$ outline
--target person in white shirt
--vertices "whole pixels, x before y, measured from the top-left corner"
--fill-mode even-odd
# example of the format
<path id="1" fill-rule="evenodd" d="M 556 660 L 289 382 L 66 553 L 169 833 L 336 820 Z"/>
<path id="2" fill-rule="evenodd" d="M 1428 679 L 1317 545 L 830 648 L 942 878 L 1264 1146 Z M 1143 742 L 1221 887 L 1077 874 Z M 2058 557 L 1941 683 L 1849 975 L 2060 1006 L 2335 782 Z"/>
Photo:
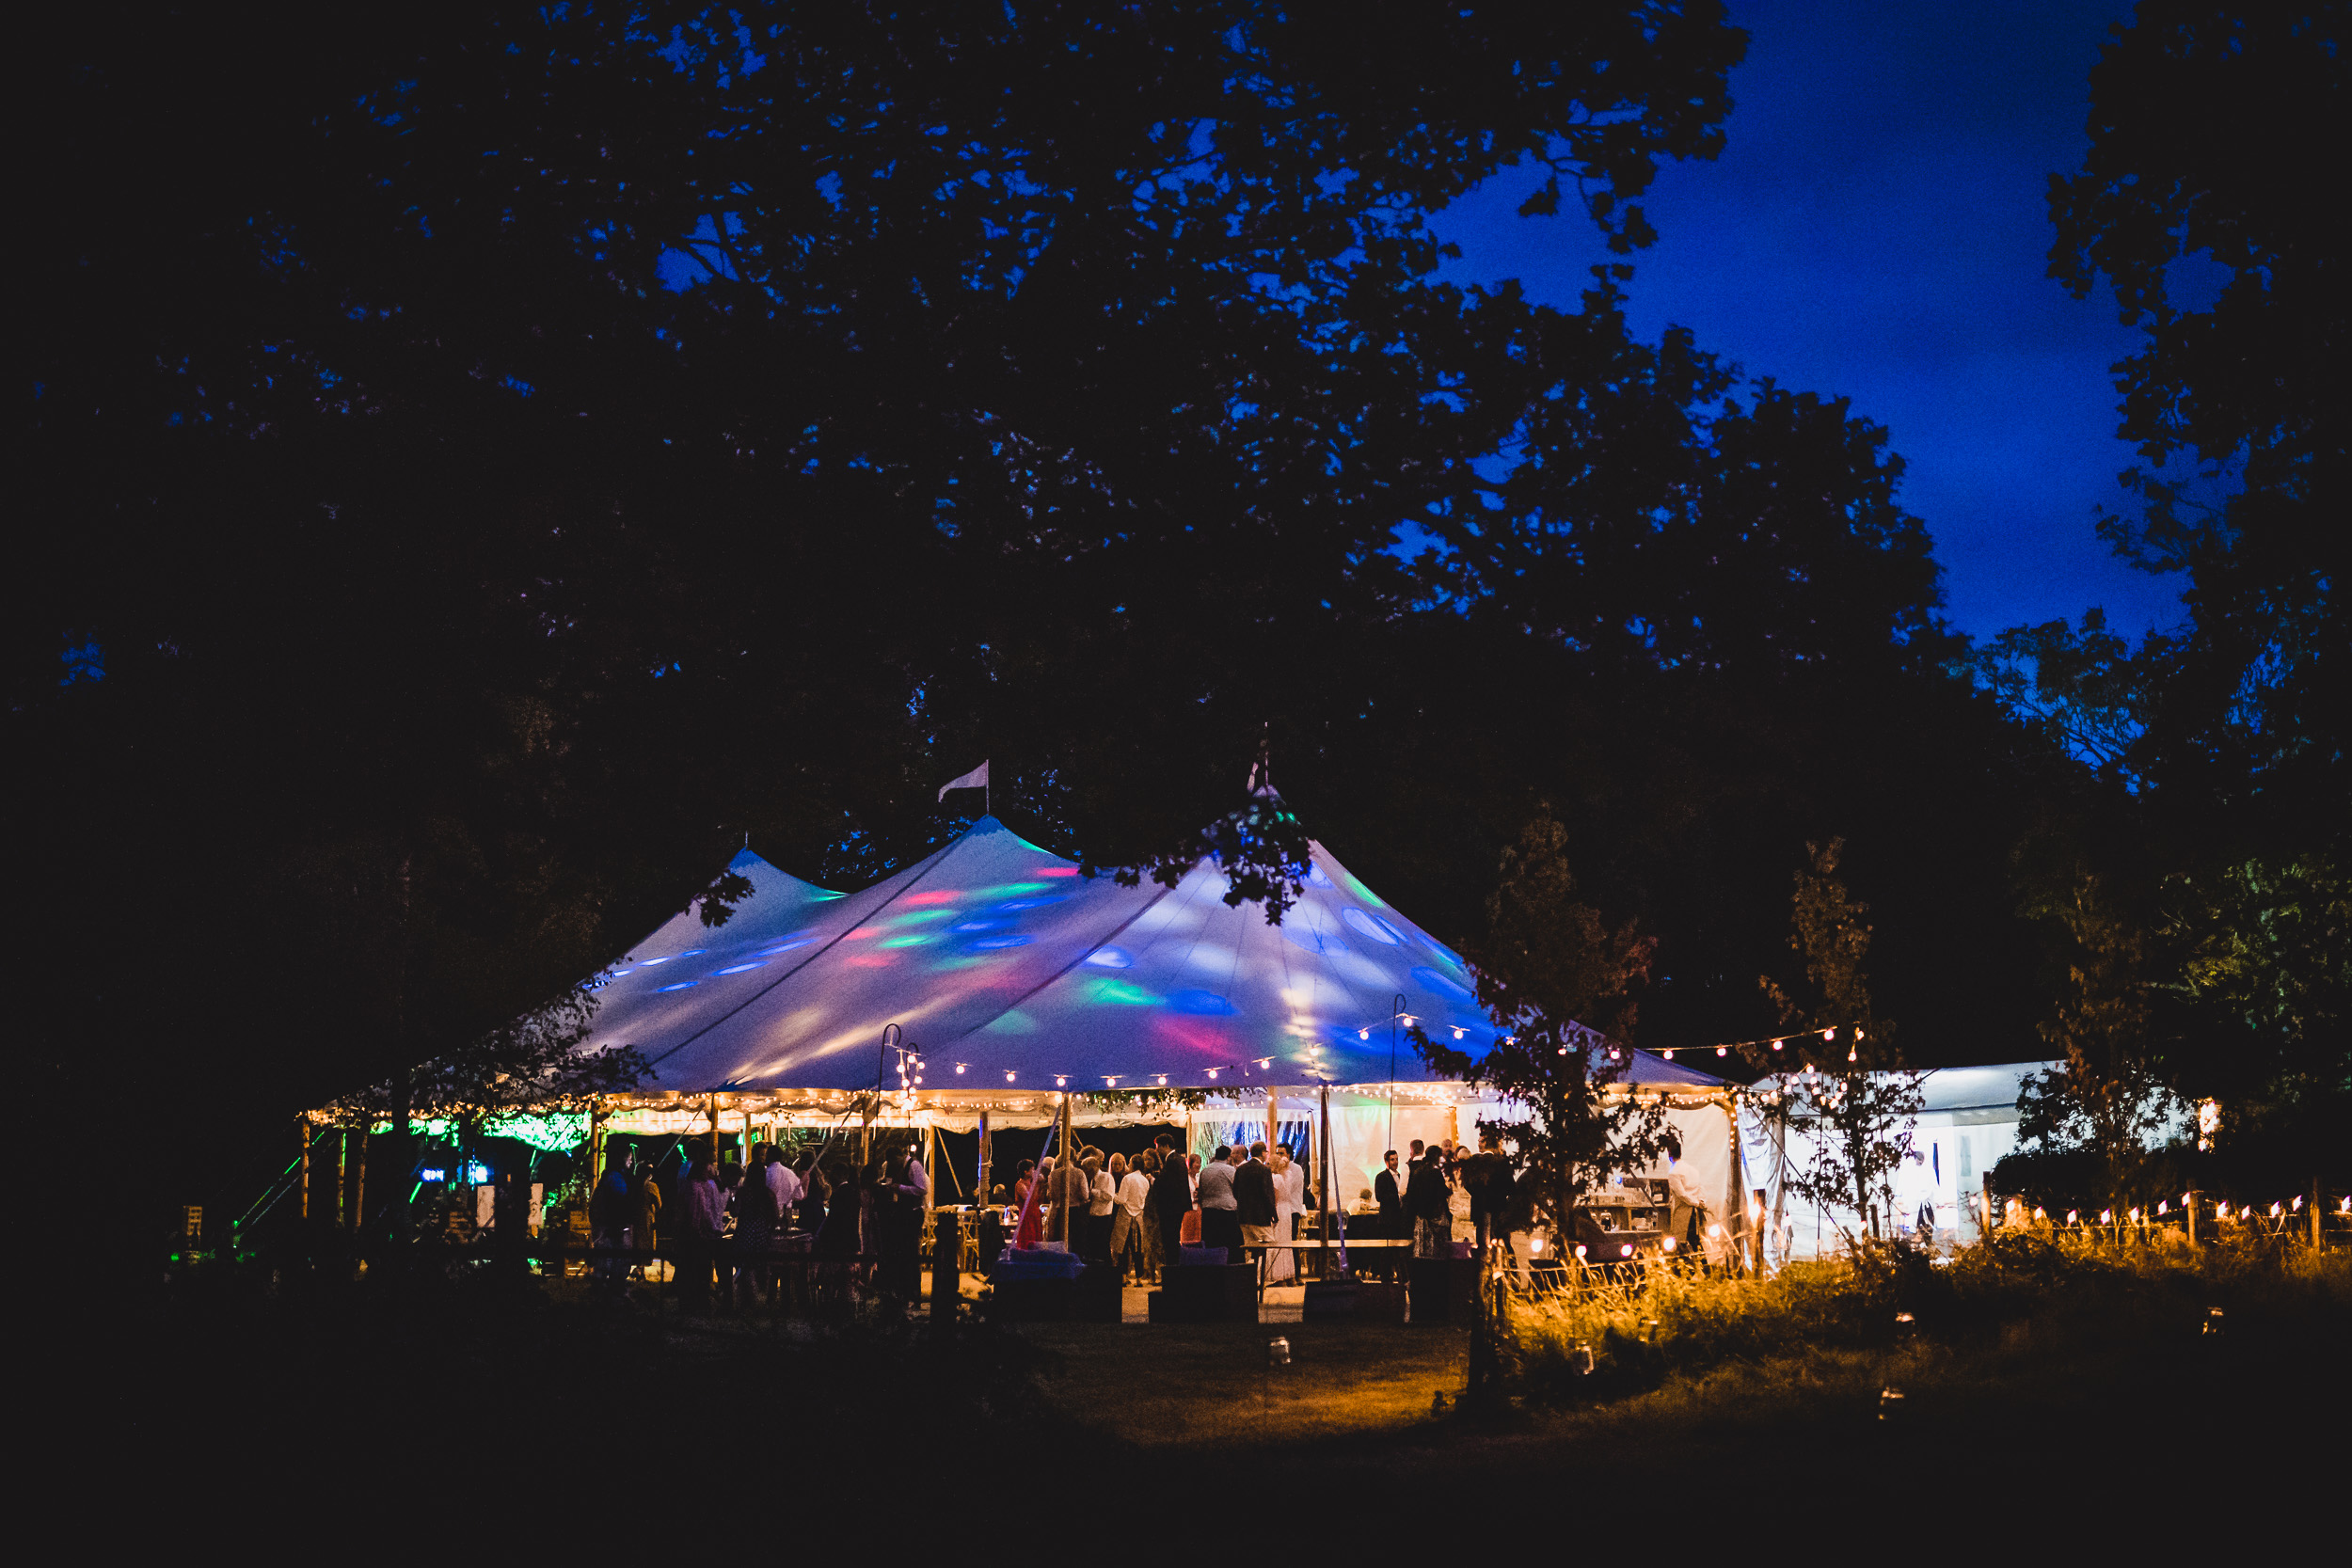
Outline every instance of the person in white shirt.
<path id="1" fill-rule="evenodd" d="M 1663 1146 L 1667 1156 L 1670 1212 L 1668 1234 L 1673 1238 L 1677 1251 L 1694 1257 L 1705 1257 L 1703 1250 L 1710 1206 L 1695 1174 L 1680 1164 L 1681 1147 L 1678 1137 L 1669 1132 Z"/>
<path id="2" fill-rule="evenodd" d="M 1145 1255 L 1143 1217 L 1151 1188 L 1151 1179 L 1145 1169 L 1145 1159 L 1141 1158 L 1126 1171 L 1119 1185 L 1110 1245 L 1111 1260 L 1121 1269 L 1122 1276 L 1136 1275 L 1143 1267 Z"/>
<path id="3" fill-rule="evenodd" d="M 1088 1148 L 1082 1156 L 1081 1168 L 1087 1180 L 1088 1201 L 1086 1217 L 1075 1248 L 1089 1262 L 1105 1262 L 1109 1255 L 1108 1242 L 1112 1225 L 1112 1212 L 1116 1206 L 1116 1186 L 1105 1168 L 1099 1149 Z"/>
<path id="4" fill-rule="evenodd" d="M 771 1145 L 766 1147 L 766 1163 L 764 1172 L 770 1190 L 775 1196 L 779 1231 L 788 1228 L 797 1207 L 805 1194 L 800 1177 L 785 1160 L 780 1149 Z"/>

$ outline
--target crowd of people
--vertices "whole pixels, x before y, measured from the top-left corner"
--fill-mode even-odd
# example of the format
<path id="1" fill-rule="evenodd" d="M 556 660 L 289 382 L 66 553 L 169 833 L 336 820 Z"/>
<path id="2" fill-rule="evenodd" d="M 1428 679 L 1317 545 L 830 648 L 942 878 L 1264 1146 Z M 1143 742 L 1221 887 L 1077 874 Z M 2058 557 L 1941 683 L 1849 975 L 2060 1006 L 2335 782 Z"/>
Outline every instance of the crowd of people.
<path id="1" fill-rule="evenodd" d="M 771 1143 L 752 1148 L 749 1165 L 695 1151 L 640 1165 L 619 1151 L 592 1190 L 588 1217 L 601 1280 L 648 1276 L 666 1260 L 688 1302 L 775 1303 L 781 1291 L 857 1280 L 911 1300 L 920 1294 L 920 1250 L 930 1183 L 917 1149 L 900 1143 L 878 1148 L 865 1163 L 805 1149 L 795 1159 Z M 1268 1283 L 1289 1282 L 1300 1275 L 1292 1242 L 1316 1206 L 1305 1164 L 1279 1143 L 1219 1144 L 1208 1155 L 1178 1149 L 1176 1133 L 1165 1132 L 1134 1156 L 1080 1144 L 1064 1156 L 1021 1161 L 1010 1183 L 994 1186 L 977 1225 L 978 1265 L 986 1273 L 1007 1243 L 1064 1247 L 1090 1263 L 1116 1266 L 1124 1284 L 1156 1284 L 1188 1248 L 1222 1248 L 1232 1261 L 1263 1251 Z M 1382 1167 L 1349 1210 L 1346 1234 L 1357 1240 L 1410 1241 L 1412 1256 L 1445 1257 L 1454 1246 L 1454 1214 L 1465 1201 L 1479 1250 L 1525 1227 L 1524 1196 L 1492 1134 L 1483 1134 L 1476 1153 L 1450 1139 L 1385 1151 Z M 1359 1273 L 1392 1274 L 1406 1248 L 1368 1249 L 1354 1260 Z"/>
<path id="2" fill-rule="evenodd" d="M 1067 1247 L 1089 1262 L 1115 1264 L 1127 1283 L 1153 1283 L 1186 1247 L 1222 1248 L 1234 1260 L 1263 1248 L 1268 1283 L 1284 1283 L 1299 1276 L 1295 1252 L 1280 1243 L 1297 1238 L 1303 1216 L 1315 1211 L 1305 1164 L 1280 1144 L 1217 1145 L 1208 1156 L 1176 1150 L 1174 1134 L 1162 1133 L 1152 1148 L 1131 1157 L 1080 1145 L 1066 1159 L 1023 1160 L 1010 1185 L 994 1188 L 992 1199 L 1010 1216 L 1032 1215 L 1034 1233 L 1012 1236 L 1016 1245 L 1043 1242 Z M 1489 1133 L 1476 1154 L 1449 1138 L 1434 1145 L 1412 1139 L 1406 1155 L 1389 1149 L 1373 1186 L 1361 1190 L 1346 1219 L 1347 1235 L 1359 1240 L 1410 1241 L 1414 1256 L 1445 1256 L 1452 1246 L 1457 1195 L 1465 1198 L 1480 1246 L 1526 1227 L 1514 1217 L 1521 1204 L 1510 1163 Z M 1392 1273 L 1396 1260 L 1382 1247 L 1354 1259 L 1358 1272 Z M 993 1261 L 994 1243 L 983 1242 L 982 1268 Z"/>
<path id="3" fill-rule="evenodd" d="M 843 1156 L 822 1161 L 814 1149 L 792 1161 L 774 1144 L 760 1143 L 751 1149 L 751 1164 L 682 1156 L 636 1168 L 626 1153 L 612 1159 L 592 1192 L 589 1208 L 591 1241 L 601 1259 L 597 1276 L 609 1282 L 649 1276 L 666 1260 L 688 1303 L 776 1302 L 777 1292 L 798 1284 L 802 1257 L 819 1266 L 806 1276 L 819 1286 L 855 1276 L 909 1300 L 919 1294 L 920 1248 L 930 1178 L 916 1150 L 904 1145 L 879 1147 L 862 1165 Z"/>

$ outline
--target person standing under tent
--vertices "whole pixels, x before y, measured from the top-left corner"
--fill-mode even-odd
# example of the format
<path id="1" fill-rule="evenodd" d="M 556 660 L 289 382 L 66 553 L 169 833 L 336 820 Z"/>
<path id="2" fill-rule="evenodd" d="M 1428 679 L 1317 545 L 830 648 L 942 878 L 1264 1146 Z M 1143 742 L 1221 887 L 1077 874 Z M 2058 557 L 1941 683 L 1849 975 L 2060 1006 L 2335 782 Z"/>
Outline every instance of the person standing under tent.
<path id="1" fill-rule="evenodd" d="M 928 1172 L 916 1148 L 909 1146 L 889 1162 L 895 1167 L 888 1186 L 879 1196 L 883 1208 L 880 1227 L 883 1240 L 882 1288 L 909 1301 L 919 1300 L 921 1235 L 930 1189 Z"/>
<path id="2" fill-rule="evenodd" d="M 1399 1153 L 1394 1148 L 1384 1151 L 1382 1170 L 1375 1177 L 1373 1193 L 1377 1212 L 1376 1228 L 1371 1234 L 1378 1239 L 1396 1241 L 1410 1240 L 1411 1233 L 1399 1180 Z M 1382 1248 L 1375 1250 L 1384 1277 L 1393 1279 L 1396 1268 L 1391 1248 Z"/>
<path id="3" fill-rule="evenodd" d="M 1448 1256 L 1451 1240 L 1450 1191 L 1444 1175 L 1442 1154 L 1417 1139 L 1411 1140 L 1406 1204 L 1414 1223 L 1414 1257 L 1438 1258 Z"/>
<path id="4" fill-rule="evenodd" d="M 1201 1168 L 1196 1187 L 1200 1227 L 1200 1246 L 1224 1249 L 1230 1262 L 1243 1241 L 1234 1185 L 1237 1170 L 1247 1151 L 1219 1144 L 1215 1158 Z"/>
<path id="5" fill-rule="evenodd" d="M 1101 1151 L 1089 1148 L 1085 1155 L 1082 1167 L 1088 1179 L 1089 1188 L 1084 1255 L 1090 1263 L 1105 1263 L 1109 1261 L 1113 1213 L 1117 1206 L 1117 1179 L 1104 1165 Z"/>
<path id="6" fill-rule="evenodd" d="M 761 1146 L 766 1162 L 762 1169 L 774 1201 L 779 1233 L 787 1230 L 803 1196 L 803 1182 L 777 1145 L 768 1144 Z"/>
<path id="7" fill-rule="evenodd" d="M 663 1205 L 663 1194 L 649 1169 L 639 1172 L 628 1195 L 628 1222 L 632 1266 L 638 1277 L 645 1278 L 657 1269 L 659 1216 Z"/>
<path id="8" fill-rule="evenodd" d="M 1011 1190 L 1011 1205 L 1017 1209 L 1025 1205 L 1030 1189 L 1035 1178 L 1034 1174 L 1037 1162 L 1031 1159 L 1023 1159 L 1017 1168 L 1017 1175 Z"/>
<path id="9" fill-rule="evenodd" d="M 1501 1152 L 1499 1133 L 1482 1128 L 1479 1134 L 1479 1151 L 1462 1162 L 1462 1180 L 1468 1194 L 1478 1258 L 1485 1259 L 1493 1242 L 1500 1236 L 1508 1254 L 1508 1211 L 1515 1184 L 1509 1160 Z"/>
<path id="10" fill-rule="evenodd" d="M 755 1307 L 763 1296 L 773 1299 L 773 1245 L 782 1213 L 767 1174 L 775 1151 L 764 1143 L 753 1149 L 754 1165 L 737 1194 L 738 1223 L 734 1243 L 737 1258 L 738 1291 L 743 1306 Z"/>
<path id="11" fill-rule="evenodd" d="M 1248 1160 L 1235 1167 L 1232 1183 L 1236 1215 L 1244 1246 L 1264 1249 L 1272 1243 L 1278 1202 L 1266 1144 L 1258 1141 L 1249 1148 Z"/>
<path id="12" fill-rule="evenodd" d="M 824 1172 L 818 1165 L 816 1153 L 812 1151 L 803 1155 L 799 1173 L 802 1195 L 799 1205 L 801 1229 L 813 1235 L 820 1231 L 826 1221 L 831 1186 Z"/>
<path id="13" fill-rule="evenodd" d="M 1287 1148 L 1278 1143 L 1269 1151 L 1269 1164 L 1275 1204 L 1273 1236 L 1277 1243 L 1294 1239 L 1296 1216 L 1305 1209 L 1305 1172 L 1302 1164 L 1292 1158 Z M 1270 1283 L 1292 1281 L 1296 1274 L 1295 1250 L 1279 1245 L 1269 1254 L 1266 1277 Z"/>
<path id="14" fill-rule="evenodd" d="M 1147 1150 L 1123 1173 L 1118 1191 L 1118 1203 L 1114 1212 L 1110 1250 L 1112 1261 L 1120 1268 L 1123 1281 L 1146 1277 L 1148 1267 L 1148 1250 L 1145 1243 L 1152 1155 Z"/>
<path id="15" fill-rule="evenodd" d="M 625 1156 L 612 1161 L 592 1193 L 589 1207 L 592 1249 L 615 1252 L 623 1246 L 631 1215 L 630 1187 Z M 625 1276 L 627 1264 L 617 1257 L 596 1259 L 591 1275 L 603 1282 L 618 1281 Z"/>
<path id="16" fill-rule="evenodd" d="M 1185 1160 L 1175 1152 L 1168 1135 L 1162 1134 L 1158 1145 L 1160 1166 L 1152 1184 L 1149 1204 L 1154 1212 L 1160 1249 L 1158 1280 L 1165 1285 L 1168 1269 L 1175 1265 L 1181 1256 L 1181 1236 L 1185 1220 L 1192 1211 L 1192 1189 Z"/>
<path id="17" fill-rule="evenodd" d="M 691 1308 L 707 1305 L 719 1264 L 718 1245 L 724 1229 L 725 1197 L 712 1164 L 707 1159 L 694 1164 L 687 1185 L 687 1223 L 683 1247 L 684 1281 L 681 1293 Z"/>
<path id="18" fill-rule="evenodd" d="M 1682 1146 L 1677 1135 L 1669 1132 L 1661 1143 L 1667 1157 L 1670 1209 L 1668 1234 L 1675 1240 L 1677 1250 L 1687 1249 L 1687 1256 L 1705 1258 L 1710 1205 L 1696 1174 L 1681 1164 Z"/>

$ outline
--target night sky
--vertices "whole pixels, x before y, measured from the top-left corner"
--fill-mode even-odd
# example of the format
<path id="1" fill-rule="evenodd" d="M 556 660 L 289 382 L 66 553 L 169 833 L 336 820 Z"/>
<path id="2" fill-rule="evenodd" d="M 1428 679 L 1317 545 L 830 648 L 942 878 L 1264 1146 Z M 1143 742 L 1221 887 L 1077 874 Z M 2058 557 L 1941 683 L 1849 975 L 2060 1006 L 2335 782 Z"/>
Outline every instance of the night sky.
<path id="1" fill-rule="evenodd" d="M 2047 276 L 2046 176 L 2077 171 L 2086 146 L 2087 78 L 2110 24 L 2128 20 L 2128 0 L 1975 3 L 1950 8 L 1877 0 L 1731 0 L 1732 20 L 1752 37 L 1747 61 L 1733 74 L 1727 149 L 1717 162 L 1665 166 L 1645 204 L 1660 242 L 1632 258 L 1631 328 L 1653 341 L 1669 323 L 1692 327 L 1699 344 L 1786 387 L 1850 397 L 1856 412 L 1884 425 L 1909 467 L 1899 498 L 1932 531 L 1953 625 L 1979 639 L 2007 626 L 2076 615 L 2094 605 L 2130 632 L 2178 619 L 2177 578 L 2156 578 L 2116 561 L 2091 529 L 2096 511 L 2125 500 L 2115 478 L 2137 455 L 2115 436 L 2117 397 L 2107 367 L 2137 347 L 2105 291 L 2078 303 Z M 1438 228 L 1465 251 L 1447 272 L 1466 281 L 1518 277 L 1534 298 L 1570 307 L 1606 252 L 1570 203 L 1555 220 L 1517 218 L 1533 175 L 1494 179 L 1446 213 Z"/>

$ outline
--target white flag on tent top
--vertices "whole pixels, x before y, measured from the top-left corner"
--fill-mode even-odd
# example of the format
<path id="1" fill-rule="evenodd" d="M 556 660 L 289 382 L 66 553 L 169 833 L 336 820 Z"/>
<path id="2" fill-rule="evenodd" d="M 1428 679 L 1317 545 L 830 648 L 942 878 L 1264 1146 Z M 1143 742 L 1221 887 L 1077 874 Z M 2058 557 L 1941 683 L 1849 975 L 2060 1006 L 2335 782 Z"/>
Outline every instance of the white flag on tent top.
<path id="1" fill-rule="evenodd" d="M 951 790 L 961 788 L 988 788 L 990 784 L 989 762 L 984 761 L 977 768 L 950 781 L 940 788 L 937 799 L 944 801 L 945 795 Z"/>

